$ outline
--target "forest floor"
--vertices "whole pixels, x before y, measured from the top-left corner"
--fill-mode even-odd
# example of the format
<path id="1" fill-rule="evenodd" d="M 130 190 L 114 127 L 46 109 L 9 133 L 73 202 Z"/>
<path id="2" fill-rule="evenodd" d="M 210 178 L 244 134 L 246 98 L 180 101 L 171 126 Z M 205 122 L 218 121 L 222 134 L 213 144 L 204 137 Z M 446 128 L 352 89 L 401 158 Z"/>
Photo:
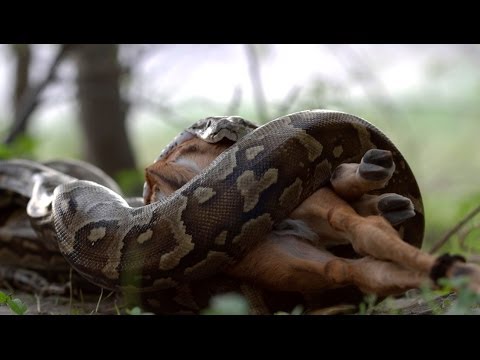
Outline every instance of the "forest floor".
<path id="1" fill-rule="evenodd" d="M 27 309 L 24 314 L 27 315 L 90 315 L 97 314 L 114 315 L 126 312 L 120 310 L 121 305 L 117 304 L 118 299 L 113 296 L 106 298 L 94 297 L 90 295 L 82 300 L 65 296 L 54 295 L 46 296 L 40 296 L 29 293 L 18 291 L 13 292 L 6 289 L 0 289 L 3 293 L 12 295 L 12 297 L 20 299 L 22 303 L 26 305 Z M 0 305 L 0 315 L 11 315 L 16 314 L 5 304 Z"/>
<path id="2" fill-rule="evenodd" d="M 138 314 L 142 313 L 139 308 L 128 309 L 122 304 L 122 300 L 114 295 L 98 296 L 96 299 L 91 296 L 82 300 L 61 296 L 50 296 L 42 297 L 22 292 L 15 291 L 13 297 L 21 300 L 28 308 L 24 315 L 108 315 L 131 314 Z M 417 290 L 411 290 L 401 297 L 395 299 L 389 298 L 375 305 L 373 303 L 365 306 L 358 312 L 354 312 L 349 309 L 342 308 L 341 306 L 324 309 L 319 309 L 314 313 L 321 314 L 339 314 L 384 315 L 432 315 L 442 313 L 456 314 L 454 309 L 452 313 L 453 304 L 458 300 L 456 294 L 441 295 L 437 295 L 426 301 L 424 296 Z M 7 305 L 0 305 L 0 315 L 13 315 L 14 313 Z M 480 308 L 471 310 L 470 314 L 480 314 Z M 8 290 L 0 290 L 7 294 L 9 294 Z"/>

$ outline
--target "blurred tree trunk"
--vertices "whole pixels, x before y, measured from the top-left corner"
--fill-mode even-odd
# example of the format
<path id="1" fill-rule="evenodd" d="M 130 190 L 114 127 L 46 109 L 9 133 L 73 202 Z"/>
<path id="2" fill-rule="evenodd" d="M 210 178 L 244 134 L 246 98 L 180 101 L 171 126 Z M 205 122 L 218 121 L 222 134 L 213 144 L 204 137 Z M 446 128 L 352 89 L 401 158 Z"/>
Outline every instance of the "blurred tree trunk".
<path id="1" fill-rule="evenodd" d="M 14 86 L 13 101 L 15 111 L 17 114 L 20 100 L 24 94 L 25 94 L 29 87 L 29 73 L 31 58 L 31 50 L 29 44 L 12 44 L 11 47 L 12 51 L 15 56 L 16 60 L 15 82 Z"/>
<path id="2" fill-rule="evenodd" d="M 126 105 L 122 100 L 120 93 L 120 77 L 121 69 L 117 58 L 118 46 L 113 44 L 86 44 L 78 47 L 76 54 L 78 69 L 77 83 L 80 112 L 80 121 L 85 137 L 85 154 L 88 161 L 100 167 L 110 175 L 115 176 L 121 171 L 135 168 L 135 162 L 131 146 L 127 136 L 126 123 Z"/>
<path id="3" fill-rule="evenodd" d="M 258 52 L 254 44 L 245 44 L 245 48 L 250 76 L 250 80 L 252 85 L 253 94 L 258 116 L 258 120 L 260 123 L 264 123 L 269 120 L 266 102 L 261 78 L 260 67 L 260 61 Z"/>
<path id="4" fill-rule="evenodd" d="M 11 48 L 16 59 L 16 73 L 13 98 L 14 116 L 10 130 L 4 141 L 7 144 L 12 143 L 17 137 L 25 132 L 32 114 L 40 104 L 41 100 L 40 97 L 45 88 L 55 79 L 56 71 L 58 67 L 72 48 L 75 46 L 71 44 L 60 44 L 59 49 L 51 64 L 42 80 L 35 84 L 30 84 L 29 79 L 31 56 L 31 45 L 25 44 L 13 44 Z"/>
<path id="5" fill-rule="evenodd" d="M 10 48 L 15 58 L 15 68 L 14 89 L 12 101 L 14 112 L 14 119 L 16 119 L 21 111 L 21 104 L 22 97 L 26 94 L 29 89 L 29 78 L 31 58 L 31 49 L 29 44 L 11 44 Z M 18 133 L 21 134 L 25 132 L 27 123 L 26 122 L 18 125 Z"/>

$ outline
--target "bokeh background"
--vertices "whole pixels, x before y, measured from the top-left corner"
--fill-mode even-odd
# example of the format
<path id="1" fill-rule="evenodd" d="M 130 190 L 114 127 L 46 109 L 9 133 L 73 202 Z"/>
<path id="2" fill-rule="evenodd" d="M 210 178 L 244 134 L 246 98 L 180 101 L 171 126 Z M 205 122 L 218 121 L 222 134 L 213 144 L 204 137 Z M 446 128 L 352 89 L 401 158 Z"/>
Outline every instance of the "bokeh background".
<path id="1" fill-rule="evenodd" d="M 84 159 L 102 168 L 117 179 L 128 195 L 140 195 L 144 169 L 176 134 L 196 120 L 213 115 L 238 115 L 260 124 L 290 112 L 314 108 L 325 108 L 349 112 L 368 120 L 380 128 L 397 144 L 415 173 L 424 198 L 427 225 L 424 247 L 426 251 L 472 209 L 480 203 L 480 154 L 478 150 L 480 130 L 480 70 L 480 45 L 405 44 L 401 45 L 338 44 L 264 45 L 240 44 L 118 45 L 0 44 L 0 154 L 1 158 L 24 157 L 40 160 L 67 157 Z M 479 251 L 479 226 L 474 220 L 460 241 L 450 241 L 441 249 L 458 252 Z"/>

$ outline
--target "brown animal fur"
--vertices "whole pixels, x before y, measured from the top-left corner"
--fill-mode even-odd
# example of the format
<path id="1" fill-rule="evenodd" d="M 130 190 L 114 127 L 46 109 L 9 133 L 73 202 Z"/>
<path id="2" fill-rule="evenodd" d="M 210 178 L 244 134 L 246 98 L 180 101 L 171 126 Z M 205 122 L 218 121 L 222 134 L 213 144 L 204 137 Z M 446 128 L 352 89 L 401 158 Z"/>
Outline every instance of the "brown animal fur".
<path id="1" fill-rule="evenodd" d="M 430 282 L 429 275 L 436 258 L 404 242 L 393 227 L 379 215 L 378 207 L 374 204 L 382 197 L 373 198 L 369 196 L 367 201 L 355 201 L 355 210 L 329 187 L 319 189 L 292 212 L 291 218 L 305 223 L 311 231 L 318 235 L 318 242 L 313 243 L 303 237 L 301 233 L 274 231 L 240 261 L 225 271 L 228 275 L 266 289 L 296 292 L 307 294 L 322 290 L 354 285 L 364 293 L 373 293 L 383 296 L 401 293 L 409 289 L 419 287 L 422 283 Z M 145 194 L 146 204 L 168 195 L 183 185 L 212 162 L 218 155 L 233 143 L 229 141 L 223 141 L 217 144 L 209 144 L 195 137 L 181 144 L 165 158 L 148 167 L 146 171 L 148 190 Z M 367 181 L 358 176 L 356 169 L 359 164 L 345 164 L 342 171 L 337 172 L 336 181 L 338 192 L 348 198 L 356 200 L 368 191 L 383 187 L 386 181 Z M 365 257 L 358 259 L 349 259 L 337 257 L 326 249 L 330 244 L 351 243 L 356 253 Z M 454 276 L 455 272 L 467 272 L 476 276 L 480 285 L 479 267 L 467 264 L 455 263 L 446 275 Z M 355 194 L 349 194 L 348 188 L 355 188 Z M 474 284 L 473 288 L 478 290 L 480 286 Z M 341 173 L 347 174 L 342 178 Z"/>

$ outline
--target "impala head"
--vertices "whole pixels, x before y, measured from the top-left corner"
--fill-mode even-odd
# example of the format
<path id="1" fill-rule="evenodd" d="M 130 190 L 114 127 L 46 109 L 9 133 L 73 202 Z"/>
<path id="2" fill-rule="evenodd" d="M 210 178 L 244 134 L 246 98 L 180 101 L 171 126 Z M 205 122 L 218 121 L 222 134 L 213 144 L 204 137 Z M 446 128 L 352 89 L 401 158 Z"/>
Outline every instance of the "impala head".
<path id="1" fill-rule="evenodd" d="M 215 158 L 241 138 L 258 126 L 238 116 L 216 116 L 199 120 L 181 133 L 169 144 L 165 148 L 153 164 L 147 167 L 145 171 L 145 180 L 143 197 L 146 204 L 159 200 L 169 195 L 181 187 L 208 166 Z"/>

